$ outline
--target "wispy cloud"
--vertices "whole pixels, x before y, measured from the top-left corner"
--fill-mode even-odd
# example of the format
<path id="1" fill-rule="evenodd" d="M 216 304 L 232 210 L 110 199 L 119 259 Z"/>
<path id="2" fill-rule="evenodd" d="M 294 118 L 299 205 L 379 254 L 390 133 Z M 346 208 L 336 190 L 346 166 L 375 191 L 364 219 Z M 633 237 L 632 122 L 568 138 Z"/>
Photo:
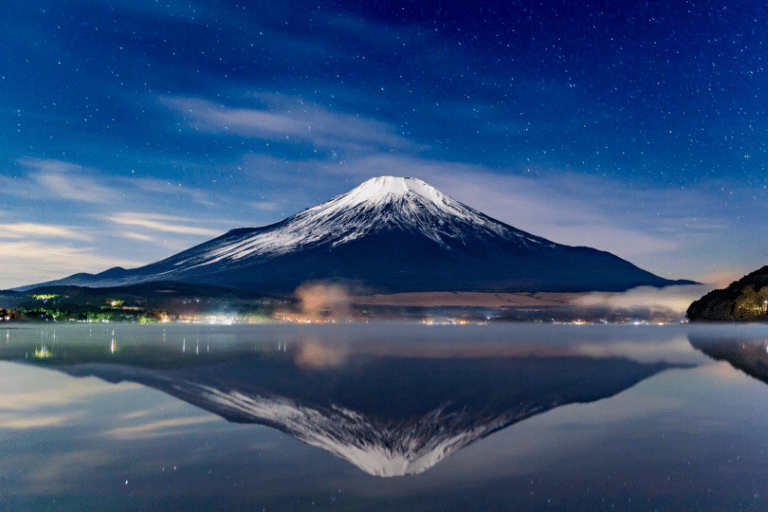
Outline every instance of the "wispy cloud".
<path id="1" fill-rule="evenodd" d="M 135 267 L 143 263 L 141 262 L 120 258 L 112 258 L 97 254 L 92 247 L 74 247 L 67 245 L 51 244 L 40 241 L 27 241 L 0 242 L 0 280 L 4 287 L 10 288 L 62 278 L 80 272 L 98 272 L 114 266 Z"/>
<path id="2" fill-rule="evenodd" d="M 127 231 L 123 231 L 118 233 L 119 236 L 125 238 L 137 240 L 145 242 L 156 242 L 155 238 L 149 236 Z"/>
<path id="3" fill-rule="evenodd" d="M 266 210 L 270 211 L 275 210 L 279 207 L 278 206 L 276 202 L 254 202 L 250 204 L 254 208 L 258 210 Z"/>
<path id="4" fill-rule="evenodd" d="M 134 212 L 123 212 L 106 218 L 107 220 L 122 225 L 141 227 L 150 230 L 171 233 L 188 235 L 217 236 L 223 233 L 219 230 L 199 227 L 188 224 L 196 221 L 187 218 L 155 214 Z"/>
<path id="5" fill-rule="evenodd" d="M 15 161 L 16 167 L 10 176 L 0 176 L 0 198 L 8 208 L 0 222 L 0 289 L 10 288 L 62 278 L 79 272 L 98 272 L 114 266 L 134 267 L 158 260 L 210 238 L 221 235 L 229 229 L 253 224 L 259 220 L 251 217 L 246 221 L 233 220 L 244 211 L 268 212 L 273 198 L 256 200 L 266 204 L 252 205 L 255 197 L 241 197 L 239 183 L 235 189 L 232 180 L 216 189 L 208 190 L 189 185 L 183 174 L 173 179 L 111 175 L 102 170 L 59 160 L 24 157 Z M 210 212 L 214 209 L 219 213 L 214 219 Z"/>
<path id="6" fill-rule="evenodd" d="M 32 171 L 30 176 L 44 191 L 46 197 L 50 197 L 89 203 L 108 204 L 117 200 L 119 196 L 113 189 L 103 186 L 85 172 L 84 168 L 78 165 L 53 159 L 23 158 L 18 160 L 18 163 Z"/>
<path id="7" fill-rule="evenodd" d="M 395 127 L 369 118 L 332 111 L 297 99 L 291 99 L 277 95 L 259 95 L 255 97 L 269 104 L 268 108 L 258 108 L 230 107 L 199 98 L 173 97 L 160 97 L 162 104 L 182 115 L 190 127 L 196 130 L 209 133 L 227 133 L 244 136 L 290 142 L 292 138 L 298 142 L 309 142 L 319 147 L 330 148 L 343 148 L 351 150 L 368 150 L 376 148 L 386 148 L 403 150 L 418 148 L 413 142 L 397 133 Z"/>
<path id="8" fill-rule="evenodd" d="M 0 194 L 13 196 L 24 199 L 33 199 L 40 196 L 39 188 L 28 180 L 19 178 L 4 176 L 0 176 Z"/>
<path id="9" fill-rule="evenodd" d="M 165 180 L 145 177 L 137 178 L 123 178 L 116 181 L 122 185 L 142 194 L 151 195 L 165 195 L 172 194 L 178 197 L 187 198 L 196 203 L 210 207 L 216 207 L 226 200 L 216 196 L 210 191 L 192 187 L 181 183 L 177 179 Z"/>
<path id="10" fill-rule="evenodd" d="M 151 203 L 152 196 L 162 196 L 166 198 L 171 194 L 180 200 L 188 200 L 212 208 L 222 202 L 220 198 L 214 197 L 210 191 L 192 187 L 185 183 L 183 177 L 165 180 L 156 178 L 110 175 L 98 169 L 84 167 L 74 163 L 59 160 L 24 157 L 16 161 L 26 172 L 26 178 L 0 178 L 0 193 L 10 194 L 28 199 L 60 200 L 87 203 L 97 206 L 111 206 L 124 203 Z"/>
<path id="11" fill-rule="evenodd" d="M 61 238 L 75 240 L 90 241 L 92 237 L 82 233 L 71 227 L 67 226 L 60 226 L 52 224 L 43 224 L 39 223 L 23 222 L 24 223 L 6 224 L 0 224 L 0 239 L 7 238 L 15 239 L 22 238 Z"/>

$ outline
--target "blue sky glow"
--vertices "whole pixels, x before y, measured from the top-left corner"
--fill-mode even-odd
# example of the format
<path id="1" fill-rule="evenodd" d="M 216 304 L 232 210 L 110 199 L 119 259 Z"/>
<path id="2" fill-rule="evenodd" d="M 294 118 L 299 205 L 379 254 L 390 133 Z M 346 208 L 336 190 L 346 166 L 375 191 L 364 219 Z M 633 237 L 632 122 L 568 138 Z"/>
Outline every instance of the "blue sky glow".
<path id="1" fill-rule="evenodd" d="M 450 2 L 375 1 L 347 2 L 46 0 L 8 5 L 0 35 L 0 289 L 118 266 L 136 266 L 155 261 L 237 227 L 266 225 L 344 192 L 371 177 L 384 174 L 417 176 L 458 200 L 514 226 L 558 242 L 606 249 L 664 277 L 692 279 L 721 284 L 768 261 L 763 224 L 768 216 L 766 47 L 768 43 L 768 6 L 753 1 L 611 2 L 526 1 Z"/>

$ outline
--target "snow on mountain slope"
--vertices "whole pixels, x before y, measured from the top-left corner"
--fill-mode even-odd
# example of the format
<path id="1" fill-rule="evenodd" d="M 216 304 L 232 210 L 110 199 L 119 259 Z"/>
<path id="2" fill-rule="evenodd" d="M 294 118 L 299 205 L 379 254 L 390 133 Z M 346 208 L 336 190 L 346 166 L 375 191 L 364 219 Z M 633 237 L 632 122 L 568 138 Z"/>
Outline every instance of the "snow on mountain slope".
<path id="1" fill-rule="evenodd" d="M 443 246 L 462 241 L 470 235 L 481 239 L 499 237 L 526 247 L 555 247 L 556 244 L 508 226 L 454 200 L 421 180 L 414 178 L 384 176 L 368 180 L 349 192 L 301 212 L 283 221 L 231 241 L 227 240 L 202 252 L 191 254 L 174 262 L 174 266 L 193 268 L 229 260 L 234 261 L 255 256 L 276 256 L 308 247 L 327 243 L 335 247 L 376 232 L 392 229 L 418 233 Z"/>

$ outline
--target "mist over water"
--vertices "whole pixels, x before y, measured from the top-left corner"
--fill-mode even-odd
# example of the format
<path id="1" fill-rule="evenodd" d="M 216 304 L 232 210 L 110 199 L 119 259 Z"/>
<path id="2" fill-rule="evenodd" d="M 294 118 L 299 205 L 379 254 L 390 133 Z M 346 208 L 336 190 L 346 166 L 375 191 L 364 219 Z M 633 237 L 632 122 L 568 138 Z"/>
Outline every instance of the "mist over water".
<path id="1" fill-rule="evenodd" d="M 301 313 L 310 320 L 317 321 L 331 318 L 339 320 L 348 320 L 352 318 L 351 300 L 348 288 L 342 285 L 318 282 L 316 283 L 307 283 L 297 288 L 294 294 L 298 299 Z"/>
<path id="2" fill-rule="evenodd" d="M 631 310 L 646 309 L 652 311 L 667 311 L 679 314 L 684 314 L 690 304 L 714 288 L 710 285 L 703 284 L 699 285 L 692 285 L 670 286 L 659 288 L 646 286 L 633 288 L 624 292 L 593 292 L 574 300 L 575 305 L 587 307 L 603 306 L 615 309 Z"/>
<path id="3" fill-rule="evenodd" d="M 624 292 L 592 292 L 573 300 L 571 305 L 589 310 L 603 310 L 615 313 L 622 313 L 646 320 L 663 319 L 667 321 L 683 321 L 686 317 L 686 311 L 692 302 L 698 299 L 713 289 L 711 285 L 703 284 L 699 285 L 689 285 L 669 286 L 661 288 L 643 286 L 630 289 Z"/>

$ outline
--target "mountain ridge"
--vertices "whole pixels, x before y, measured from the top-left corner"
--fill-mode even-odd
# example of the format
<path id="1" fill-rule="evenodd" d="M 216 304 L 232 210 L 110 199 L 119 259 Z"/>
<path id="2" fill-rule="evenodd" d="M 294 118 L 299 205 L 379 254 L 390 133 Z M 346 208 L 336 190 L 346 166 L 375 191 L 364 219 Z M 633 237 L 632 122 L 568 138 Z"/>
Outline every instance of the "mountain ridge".
<path id="1" fill-rule="evenodd" d="M 662 286 L 693 283 L 689 281 L 672 281 L 654 275 L 610 253 L 586 247 L 573 247 L 555 243 L 492 218 L 451 198 L 417 178 L 383 176 L 368 180 L 352 190 L 268 226 L 236 229 L 165 259 L 136 269 L 125 270 L 117 267 L 98 274 L 78 274 L 42 285 L 69 284 L 102 287 L 162 280 L 240 287 L 251 291 L 289 293 L 306 281 L 335 281 L 376 293 L 392 293 L 416 291 L 485 291 L 492 292 L 545 291 L 622 291 L 639 285 Z"/>

